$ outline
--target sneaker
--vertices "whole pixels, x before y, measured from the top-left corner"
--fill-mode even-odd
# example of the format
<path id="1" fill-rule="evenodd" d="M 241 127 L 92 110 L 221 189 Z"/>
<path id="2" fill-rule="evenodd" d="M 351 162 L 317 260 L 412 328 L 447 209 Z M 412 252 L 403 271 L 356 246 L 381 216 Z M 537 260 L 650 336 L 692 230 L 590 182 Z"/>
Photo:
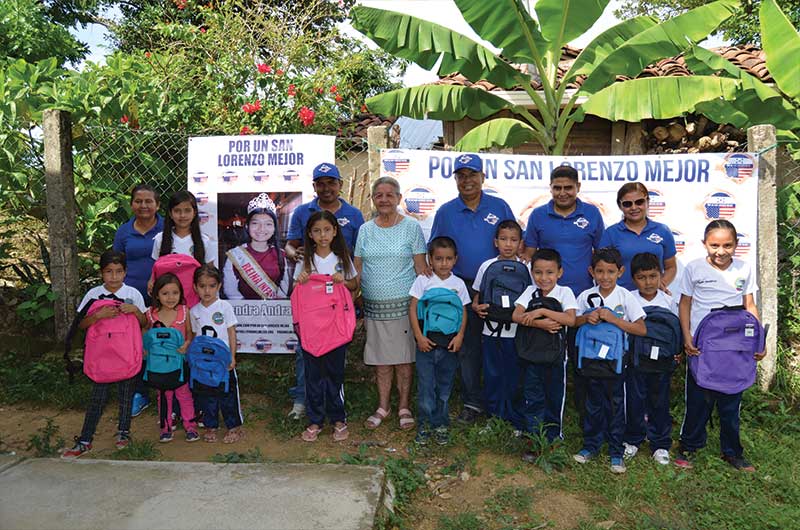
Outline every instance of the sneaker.
<path id="1" fill-rule="evenodd" d="M 115 443 L 115 447 L 119 450 L 125 449 L 129 446 L 130 442 L 130 432 L 120 431 L 117 435 L 117 439 Z"/>
<path id="2" fill-rule="evenodd" d="M 573 459 L 577 462 L 581 464 L 585 464 L 594 458 L 594 454 L 587 449 L 583 449 L 573 456 Z"/>
<path id="3" fill-rule="evenodd" d="M 200 437 L 198 433 L 193 431 L 188 431 L 185 438 L 187 442 L 191 443 L 197 441 L 201 438 Z"/>
<path id="4" fill-rule="evenodd" d="M 436 444 L 442 446 L 448 445 L 450 441 L 449 433 L 447 427 L 439 427 L 434 430 L 433 434 L 433 438 Z"/>
<path id="5" fill-rule="evenodd" d="M 160 434 L 159 442 L 163 443 L 167 443 L 173 441 L 173 436 L 172 432 L 165 432 Z"/>
<path id="6" fill-rule="evenodd" d="M 458 422 L 463 424 L 470 425 L 474 423 L 480 417 L 481 413 L 473 408 L 465 406 L 460 413 L 457 418 Z"/>
<path id="7" fill-rule="evenodd" d="M 637 454 L 639 449 L 638 446 L 626 443 L 623 443 L 624 449 L 623 457 L 625 460 L 629 460 L 633 458 Z"/>
<path id="8" fill-rule="evenodd" d="M 92 443 L 82 442 L 76 436 L 75 441 L 75 445 L 71 449 L 64 451 L 61 455 L 61 459 L 74 459 L 78 458 L 91 451 L 92 447 Z"/>
<path id="9" fill-rule="evenodd" d="M 723 459 L 736 469 L 740 471 L 751 472 L 755 472 L 754 466 L 747 460 L 742 456 L 736 457 L 723 455 Z"/>
<path id="10" fill-rule="evenodd" d="M 288 417 L 293 420 L 300 420 L 305 416 L 306 412 L 306 408 L 304 404 L 298 403 L 294 403 L 292 408 L 290 412 L 288 413 Z"/>
<path id="11" fill-rule="evenodd" d="M 693 462 L 695 458 L 695 455 L 693 451 L 688 451 L 680 450 L 678 454 L 674 458 L 673 462 L 677 467 L 685 469 L 693 469 Z"/>
<path id="12" fill-rule="evenodd" d="M 417 432 L 417 434 L 414 440 L 414 443 L 419 446 L 427 446 L 429 442 L 430 436 L 428 431 L 421 430 Z"/>
<path id="13" fill-rule="evenodd" d="M 205 426 L 203 419 L 204 416 L 203 411 L 198 411 L 200 412 L 196 412 L 196 414 L 195 421 L 199 429 L 200 428 L 204 428 Z"/>
<path id="14" fill-rule="evenodd" d="M 135 393 L 132 400 L 132 411 L 131 413 L 132 417 L 136 417 L 142 413 L 150 404 L 150 400 L 146 397 L 139 393 Z"/>
<path id="15" fill-rule="evenodd" d="M 668 449 L 658 449 L 652 454 L 653 458 L 658 464 L 663 465 L 668 465 L 670 462 L 670 457 Z"/>
<path id="16" fill-rule="evenodd" d="M 611 457 L 610 462 L 610 468 L 612 473 L 621 474 L 626 472 L 626 466 L 624 462 L 624 458 L 618 457 Z"/>

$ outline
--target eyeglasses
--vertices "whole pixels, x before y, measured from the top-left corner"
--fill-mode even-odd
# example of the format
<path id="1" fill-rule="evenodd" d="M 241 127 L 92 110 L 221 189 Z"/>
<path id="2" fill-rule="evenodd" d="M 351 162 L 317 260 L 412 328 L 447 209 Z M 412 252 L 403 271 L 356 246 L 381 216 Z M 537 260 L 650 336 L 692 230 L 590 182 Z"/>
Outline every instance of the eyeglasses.
<path id="1" fill-rule="evenodd" d="M 634 204 L 637 206 L 643 206 L 646 202 L 647 200 L 645 198 L 641 198 L 634 201 L 626 200 L 628 201 L 621 201 L 620 205 L 624 208 L 631 208 Z"/>

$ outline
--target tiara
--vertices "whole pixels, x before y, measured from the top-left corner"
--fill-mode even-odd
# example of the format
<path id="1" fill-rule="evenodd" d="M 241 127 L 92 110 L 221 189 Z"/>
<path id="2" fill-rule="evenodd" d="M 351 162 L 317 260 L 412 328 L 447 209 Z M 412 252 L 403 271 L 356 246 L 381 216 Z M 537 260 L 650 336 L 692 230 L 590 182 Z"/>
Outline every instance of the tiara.
<path id="1" fill-rule="evenodd" d="M 276 211 L 276 207 L 274 202 L 270 198 L 267 193 L 261 193 L 250 201 L 248 204 L 247 211 L 248 214 L 255 210 L 268 210 L 274 214 Z"/>

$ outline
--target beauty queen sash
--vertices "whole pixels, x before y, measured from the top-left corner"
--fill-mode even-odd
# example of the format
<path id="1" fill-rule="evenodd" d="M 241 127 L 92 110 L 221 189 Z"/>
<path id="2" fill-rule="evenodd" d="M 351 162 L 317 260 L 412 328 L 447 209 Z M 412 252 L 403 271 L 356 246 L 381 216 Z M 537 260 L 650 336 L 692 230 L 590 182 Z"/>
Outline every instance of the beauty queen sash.
<path id="1" fill-rule="evenodd" d="M 257 293 L 264 299 L 273 299 L 278 298 L 278 287 L 264 271 L 255 259 L 241 246 L 233 248 L 226 253 L 235 268 L 239 273 L 240 277 Z"/>

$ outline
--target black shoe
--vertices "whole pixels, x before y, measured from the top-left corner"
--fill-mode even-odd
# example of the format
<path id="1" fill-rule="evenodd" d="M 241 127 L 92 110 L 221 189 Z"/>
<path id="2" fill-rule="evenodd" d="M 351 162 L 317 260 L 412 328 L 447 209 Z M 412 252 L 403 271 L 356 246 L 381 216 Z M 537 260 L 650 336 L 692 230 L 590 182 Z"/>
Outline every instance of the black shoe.
<path id="1" fill-rule="evenodd" d="M 477 419 L 481 416 L 480 412 L 472 408 L 468 407 L 464 407 L 461 412 L 457 418 L 458 422 L 463 424 L 470 425 L 475 423 Z"/>
<path id="2" fill-rule="evenodd" d="M 681 448 L 673 460 L 673 464 L 678 467 L 684 469 L 692 469 L 695 458 L 695 454 L 694 451 L 686 451 Z"/>
<path id="3" fill-rule="evenodd" d="M 736 469 L 740 471 L 751 472 L 755 472 L 754 466 L 747 460 L 742 456 L 736 457 L 723 455 L 722 458 L 732 466 Z"/>

